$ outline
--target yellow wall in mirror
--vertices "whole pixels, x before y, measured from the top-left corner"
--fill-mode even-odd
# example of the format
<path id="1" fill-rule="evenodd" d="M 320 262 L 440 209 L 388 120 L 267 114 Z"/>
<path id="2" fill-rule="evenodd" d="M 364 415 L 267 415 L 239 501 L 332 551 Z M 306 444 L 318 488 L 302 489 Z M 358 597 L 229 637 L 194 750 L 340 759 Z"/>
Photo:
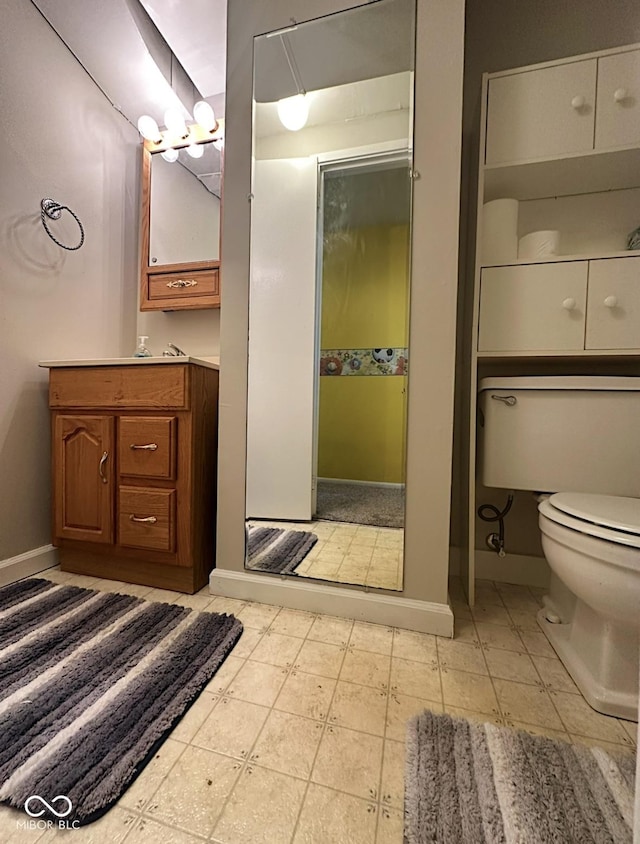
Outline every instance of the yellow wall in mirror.
<path id="1" fill-rule="evenodd" d="M 408 269 L 409 225 L 379 225 L 326 234 L 323 257 L 321 348 L 361 348 L 387 346 L 406 346 L 408 341 Z"/>
<path id="2" fill-rule="evenodd" d="M 329 234 L 325 238 L 323 264 L 321 349 L 352 349 L 380 347 L 403 347 L 408 345 L 408 257 L 409 225 L 374 226 Z M 405 471 L 406 421 L 406 376 L 345 375 L 320 377 L 318 436 L 318 477 L 394 483 L 403 483 Z"/>

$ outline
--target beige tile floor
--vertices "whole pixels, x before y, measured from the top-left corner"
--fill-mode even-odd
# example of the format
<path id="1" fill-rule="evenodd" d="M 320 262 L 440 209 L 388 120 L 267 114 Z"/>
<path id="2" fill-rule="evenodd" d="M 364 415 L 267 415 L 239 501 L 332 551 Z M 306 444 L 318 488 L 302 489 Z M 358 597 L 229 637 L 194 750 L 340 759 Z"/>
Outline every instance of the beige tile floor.
<path id="1" fill-rule="evenodd" d="M 195 597 L 51 571 L 44 573 L 55 580 L 101 589 L 127 591 L 149 599 L 173 601 L 200 609 L 234 612 L 246 625 L 242 637 L 222 667 L 134 784 L 101 820 L 79 831 L 34 833 L 16 830 L 16 819 L 25 816 L 0 805 L 0 841 L 4 844 L 59 841 L 68 834 L 71 844 L 194 844 L 205 841 L 227 844 L 402 844 L 404 733 L 407 717 L 425 708 L 515 726 L 576 742 L 596 743 L 618 752 L 634 752 L 636 725 L 596 713 L 588 707 L 535 624 L 539 593 L 525 588 L 485 582 L 479 584 L 479 604 L 472 612 L 464 603 L 459 584 L 452 583 L 451 594 L 458 620 L 453 640 L 396 629 L 213 596 L 204 590 Z"/>
<path id="2" fill-rule="evenodd" d="M 403 546 L 404 530 L 399 528 L 385 528 L 328 521 L 314 521 L 310 523 L 251 520 L 249 524 L 310 531 L 318 535 L 318 541 L 296 570 L 297 576 L 401 591 L 403 587 Z"/>

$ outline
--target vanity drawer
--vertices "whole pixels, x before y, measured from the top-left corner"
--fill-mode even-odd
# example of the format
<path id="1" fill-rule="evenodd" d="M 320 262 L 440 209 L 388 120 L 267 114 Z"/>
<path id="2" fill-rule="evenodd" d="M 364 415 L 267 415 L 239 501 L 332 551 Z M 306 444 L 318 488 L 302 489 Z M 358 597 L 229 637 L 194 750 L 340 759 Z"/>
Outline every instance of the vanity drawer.
<path id="1" fill-rule="evenodd" d="M 167 408 L 186 409 L 188 405 L 187 364 L 138 364 L 116 366 L 55 368 L 50 371 L 49 404 L 51 408 Z"/>
<path id="2" fill-rule="evenodd" d="M 120 475 L 166 479 L 175 479 L 177 422 L 176 417 L 134 417 L 125 416 L 118 419 L 118 464 Z"/>
<path id="3" fill-rule="evenodd" d="M 119 530 L 118 543 L 123 546 L 152 550 L 175 552 L 175 509 L 176 491 L 144 488 L 127 487 L 121 486 L 119 490 L 118 523 Z"/>
<path id="4" fill-rule="evenodd" d="M 171 299 L 176 300 L 219 296 L 219 269 L 214 269 L 165 273 L 150 273 L 148 277 L 148 297 L 150 301 L 154 301 Z"/>

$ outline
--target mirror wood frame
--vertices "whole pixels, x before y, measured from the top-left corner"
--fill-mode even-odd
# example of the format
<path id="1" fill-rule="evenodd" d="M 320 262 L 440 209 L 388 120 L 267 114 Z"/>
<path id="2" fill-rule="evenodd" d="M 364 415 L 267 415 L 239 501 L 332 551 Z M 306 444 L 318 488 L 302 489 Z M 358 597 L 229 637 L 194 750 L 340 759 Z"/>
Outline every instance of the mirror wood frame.
<path id="1" fill-rule="evenodd" d="M 171 148 L 181 149 L 193 143 L 209 143 L 224 138 L 224 120 L 219 118 L 217 130 L 209 132 L 195 124 L 189 127 L 189 137 L 178 144 L 164 139 L 159 142 L 145 140 L 141 145 L 142 154 L 141 175 L 140 262 L 140 311 L 162 310 L 167 311 L 220 308 L 221 301 L 220 284 L 220 260 L 212 260 L 156 265 L 150 265 L 149 258 L 151 202 L 151 168 L 152 156 Z M 217 235 L 220 239 L 221 224 Z M 196 293 L 197 284 L 200 288 Z"/>

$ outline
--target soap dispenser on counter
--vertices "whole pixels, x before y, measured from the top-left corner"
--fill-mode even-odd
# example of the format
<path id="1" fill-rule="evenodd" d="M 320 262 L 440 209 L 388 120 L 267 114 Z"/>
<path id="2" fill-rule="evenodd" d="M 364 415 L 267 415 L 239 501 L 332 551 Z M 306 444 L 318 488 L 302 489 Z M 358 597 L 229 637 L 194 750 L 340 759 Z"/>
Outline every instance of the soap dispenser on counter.
<path id="1" fill-rule="evenodd" d="M 134 358 L 141 358 L 152 357 L 152 352 L 146 347 L 146 341 L 149 339 L 148 336 L 140 336 L 138 345 L 133 355 Z"/>

